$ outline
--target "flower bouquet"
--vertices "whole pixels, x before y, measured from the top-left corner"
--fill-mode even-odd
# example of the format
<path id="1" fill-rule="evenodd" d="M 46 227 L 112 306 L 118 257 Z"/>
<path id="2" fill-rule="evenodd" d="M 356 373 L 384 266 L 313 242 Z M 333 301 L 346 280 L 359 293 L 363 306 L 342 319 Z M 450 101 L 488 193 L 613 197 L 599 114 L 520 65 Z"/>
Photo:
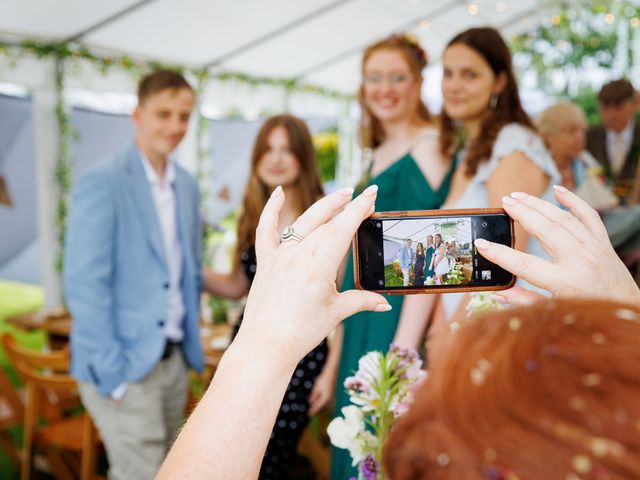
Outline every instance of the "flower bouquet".
<path id="1" fill-rule="evenodd" d="M 359 360 L 358 370 L 355 375 L 346 379 L 344 383 L 352 404 L 342 409 L 342 417 L 335 418 L 328 426 L 328 433 L 332 444 L 339 448 L 349 449 L 353 466 L 358 466 L 359 478 L 363 480 L 383 480 L 384 476 L 381 466 L 381 456 L 383 447 L 395 419 L 407 411 L 413 399 L 412 390 L 427 376 L 426 371 L 422 370 L 422 362 L 415 350 L 392 345 L 386 356 L 377 351 L 368 353 Z"/>

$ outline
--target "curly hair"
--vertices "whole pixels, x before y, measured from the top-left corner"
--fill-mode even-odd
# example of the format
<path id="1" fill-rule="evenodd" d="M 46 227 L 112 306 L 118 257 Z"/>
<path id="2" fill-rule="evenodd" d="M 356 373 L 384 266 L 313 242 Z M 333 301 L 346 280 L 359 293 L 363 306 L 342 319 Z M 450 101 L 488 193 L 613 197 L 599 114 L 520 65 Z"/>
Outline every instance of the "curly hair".
<path id="1" fill-rule="evenodd" d="M 571 478 L 620 480 L 640 477 L 640 378 L 637 373 L 640 362 L 640 312 L 637 308 L 611 302 L 579 299 L 559 301 L 542 301 L 530 307 L 499 311 L 470 319 L 453 334 L 442 354 L 433 360 L 428 379 L 420 388 L 410 409 L 396 424 L 385 447 L 383 461 L 390 479 L 399 480 L 567 479 Z"/>
<path id="2" fill-rule="evenodd" d="M 413 76 L 421 88 L 423 80 L 422 72 L 428 63 L 427 55 L 416 40 L 406 34 L 395 34 L 369 45 L 364 51 L 361 68 L 363 78 L 366 64 L 373 53 L 382 50 L 388 50 L 397 51 L 407 63 Z M 364 82 L 362 82 L 358 92 L 358 99 L 362 113 L 359 128 L 359 136 L 362 149 L 374 149 L 385 141 L 385 133 L 380 121 L 368 108 L 364 100 Z M 423 101 L 419 99 L 416 105 L 416 117 L 428 122 L 432 120 L 432 116 Z"/>
<path id="3" fill-rule="evenodd" d="M 533 123 L 521 105 L 516 78 L 513 71 L 510 51 L 498 31 L 489 27 L 470 28 L 455 36 L 447 45 L 446 49 L 459 44 L 467 46 L 483 57 L 496 76 L 504 73 L 506 80 L 505 87 L 495 100 L 495 108 L 487 107 L 480 129 L 480 134 L 475 138 L 470 139 L 467 148 L 465 160 L 466 164 L 465 174 L 469 177 L 474 176 L 480 164 L 490 158 L 495 141 L 501 129 L 506 125 L 514 122 L 535 130 Z M 457 139 L 460 137 L 457 123 L 446 112 L 446 102 L 440 118 L 440 149 L 443 156 L 451 157 L 460 146 Z"/>

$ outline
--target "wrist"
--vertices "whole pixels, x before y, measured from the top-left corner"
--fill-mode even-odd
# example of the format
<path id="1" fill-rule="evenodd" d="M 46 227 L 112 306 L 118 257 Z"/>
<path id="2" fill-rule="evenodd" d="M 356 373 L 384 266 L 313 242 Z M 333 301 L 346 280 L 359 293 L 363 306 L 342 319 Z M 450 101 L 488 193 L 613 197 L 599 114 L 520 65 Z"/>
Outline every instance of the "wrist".
<path id="1" fill-rule="evenodd" d="M 275 372 L 283 372 L 294 371 L 300 359 L 291 354 L 290 349 L 280 348 L 277 343 L 272 341 L 268 338 L 255 335 L 241 328 L 236 337 L 225 353 L 225 358 L 227 356 L 235 361 L 250 362 L 256 362 L 262 366 L 262 368 L 272 370 Z"/>

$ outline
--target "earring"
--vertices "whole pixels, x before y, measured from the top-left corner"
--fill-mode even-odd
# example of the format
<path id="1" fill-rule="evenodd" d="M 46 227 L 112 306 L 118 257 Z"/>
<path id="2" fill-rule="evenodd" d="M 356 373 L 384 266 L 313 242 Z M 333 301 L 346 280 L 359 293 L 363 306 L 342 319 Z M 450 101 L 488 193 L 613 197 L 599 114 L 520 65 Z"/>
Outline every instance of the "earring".
<path id="1" fill-rule="evenodd" d="M 491 109 L 495 109 L 497 106 L 499 98 L 499 96 L 498 94 L 494 94 L 491 98 L 490 100 L 490 104 L 489 105 Z"/>

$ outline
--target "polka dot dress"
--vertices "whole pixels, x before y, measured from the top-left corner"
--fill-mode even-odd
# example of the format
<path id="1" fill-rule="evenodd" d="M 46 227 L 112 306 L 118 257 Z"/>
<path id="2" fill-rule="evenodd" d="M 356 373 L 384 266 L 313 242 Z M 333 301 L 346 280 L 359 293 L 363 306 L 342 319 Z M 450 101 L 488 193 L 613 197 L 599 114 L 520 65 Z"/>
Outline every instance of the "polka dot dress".
<path id="1" fill-rule="evenodd" d="M 298 364 L 288 385 L 276 419 L 275 424 L 266 449 L 259 476 L 259 480 L 285 480 L 290 478 L 290 468 L 301 436 L 309 421 L 308 411 L 309 407 L 309 397 L 315 381 L 324 366 L 328 350 L 326 339 L 321 344 L 304 357 Z M 253 247 L 241 255 L 241 267 L 251 283 L 254 279 L 256 268 L 255 250 Z M 234 337 L 239 327 L 240 321 L 234 333 Z"/>

